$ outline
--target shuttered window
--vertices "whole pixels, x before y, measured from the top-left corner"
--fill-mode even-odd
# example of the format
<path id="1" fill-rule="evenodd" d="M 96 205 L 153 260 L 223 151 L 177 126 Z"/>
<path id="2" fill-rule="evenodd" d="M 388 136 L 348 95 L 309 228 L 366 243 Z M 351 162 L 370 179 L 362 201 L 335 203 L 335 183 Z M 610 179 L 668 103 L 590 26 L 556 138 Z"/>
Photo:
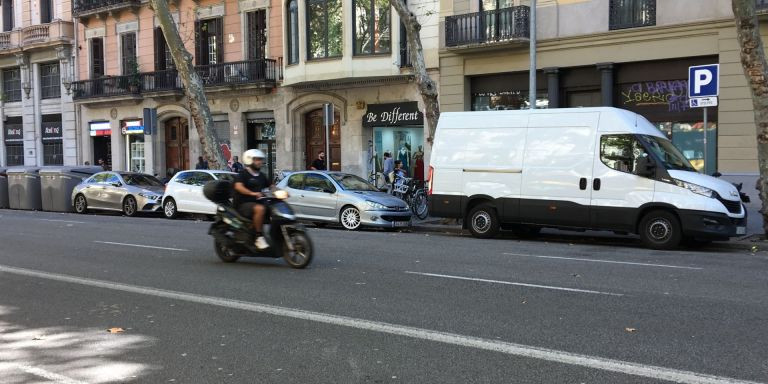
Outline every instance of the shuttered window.
<path id="1" fill-rule="evenodd" d="M 195 26 L 196 35 L 195 54 L 196 65 L 207 65 L 221 63 L 223 62 L 223 26 L 221 17 L 212 19 L 200 20 L 196 21 Z"/>

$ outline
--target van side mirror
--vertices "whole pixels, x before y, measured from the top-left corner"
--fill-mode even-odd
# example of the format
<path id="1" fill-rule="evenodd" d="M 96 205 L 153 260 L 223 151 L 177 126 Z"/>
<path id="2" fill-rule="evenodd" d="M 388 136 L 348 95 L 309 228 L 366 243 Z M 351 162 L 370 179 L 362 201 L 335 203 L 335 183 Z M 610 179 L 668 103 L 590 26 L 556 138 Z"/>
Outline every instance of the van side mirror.
<path id="1" fill-rule="evenodd" d="M 656 163 L 646 154 L 644 154 L 636 160 L 636 165 L 635 174 L 639 176 L 651 178 L 656 175 Z"/>

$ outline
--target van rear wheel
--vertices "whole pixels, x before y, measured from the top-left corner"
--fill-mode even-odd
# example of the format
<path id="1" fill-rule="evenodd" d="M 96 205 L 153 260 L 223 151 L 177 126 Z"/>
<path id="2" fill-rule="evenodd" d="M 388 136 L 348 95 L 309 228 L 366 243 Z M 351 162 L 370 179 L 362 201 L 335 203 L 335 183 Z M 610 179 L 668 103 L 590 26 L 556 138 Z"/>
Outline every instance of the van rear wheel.
<path id="1" fill-rule="evenodd" d="M 648 213 L 640 220 L 639 230 L 641 239 L 644 245 L 649 248 L 663 250 L 668 250 L 677 248 L 682 240 L 682 228 L 678 218 L 673 213 L 662 210 L 656 210 Z"/>
<path id="2" fill-rule="evenodd" d="M 468 227 L 473 236 L 480 238 L 494 238 L 498 233 L 500 227 L 495 207 L 489 204 L 481 204 L 471 210 L 468 216 Z"/>

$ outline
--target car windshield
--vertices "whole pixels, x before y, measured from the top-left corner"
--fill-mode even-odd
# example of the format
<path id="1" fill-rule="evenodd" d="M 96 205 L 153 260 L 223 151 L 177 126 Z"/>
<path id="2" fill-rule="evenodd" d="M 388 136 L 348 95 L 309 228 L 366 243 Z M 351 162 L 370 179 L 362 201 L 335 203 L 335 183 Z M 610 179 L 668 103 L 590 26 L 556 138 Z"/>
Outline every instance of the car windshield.
<path id="1" fill-rule="evenodd" d="M 122 176 L 126 184 L 134 186 L 163 186 L 162 182 L 156 178 L 152 176 L 140 174 L 123 174 Z"/>
<path id="2" fill-rule="evenodd" d="M 332 174 L 330 175 L 344 190 L 355 191 L 367 191 L 378 192 L 378 190 L 372 185 L 363 179 L 359 177 L 354 175 L 344 174 Z"/>
<path id="3" fill-rule="evenodd" d="M 648 148 L 660 158 L 664 166 L 668 170 L 679 170 L 695 172 L 697 171 L 690 163 L 686 157 L 667 139 L 659 137 L 643 135 L 643 138 Z"/>

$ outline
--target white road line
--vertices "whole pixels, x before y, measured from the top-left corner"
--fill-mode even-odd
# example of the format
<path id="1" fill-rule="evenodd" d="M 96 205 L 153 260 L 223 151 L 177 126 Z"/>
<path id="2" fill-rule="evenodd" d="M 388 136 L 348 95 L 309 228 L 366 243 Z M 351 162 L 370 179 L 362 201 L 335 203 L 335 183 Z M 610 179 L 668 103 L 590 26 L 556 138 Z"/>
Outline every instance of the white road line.
<path id="1" fill-rule="evenodd" d="M 86 222 L 78 221 L 67 220 L 53 219 L 39 219 L 43 221 L 56 222 L 68 223 L 77 224 L 86 224 Z"/>
<path id="2" fill-rule="evenodd" d="M 127 246 L 145 248 L 156 249 L 186 252 L 190 250 L 184 249 L 165 247 L 155 246 L 135 244 L 124 243 L 104 241 L 94 241 L 94 243 L 108 244 L 115 245 Z"/>
<path id="3" fill-rule="evenodd" d="M 85 382 L 77 380 L 52 372 L 26 364 L 16 363 L 0 363 L 0 370 L 4 367 L 20 370 L 27 373 L 47 380 L 56 384 L 86 384 Z"/>
<path id="4" fill-rule="evenodd" d="M 672 268 L 679 269 L 702 270 L 703 268 L 699 267 L 679 266 L 673 265 L 657 264 L 633 262 L 630 262 L 596 259 L 552 256 L 540 255 L 520 254 L 514 253 L 504 253 L 504 255 L 512 256 L 536 258 L 553 259 L 568 260 L 589 262 L 604 263 L 618 264 L 653 267 Z"/>
<path id="5" fill-rule="evenodd" d="M 597 291 L 563 287 L 551 286 L 534 284 L 513 282 L 469 277 L 440 274 L 419 272 L 409 271 L 405 271 L 405 273 L 433 277 L 437 277 L 461 280 L 474 281 L 482 282 L 517 286 L 546 289 L 571 292 L 607 295 L 614 296 L 624 296 L 623 294 Z"/>
<path id="6" fill-rule="evenodd" d="M 610 359 L 506 342 L 381 322 L 276 306 L 153 288 L 111 282 L 0 265 L 0 272 L 132 293 L 260 313 L 388 334 L 502 353 L 509 355 L 542 360 L 588 368 L 687 384 L 758 384 L 760 383 L 662 367 Z"/>

